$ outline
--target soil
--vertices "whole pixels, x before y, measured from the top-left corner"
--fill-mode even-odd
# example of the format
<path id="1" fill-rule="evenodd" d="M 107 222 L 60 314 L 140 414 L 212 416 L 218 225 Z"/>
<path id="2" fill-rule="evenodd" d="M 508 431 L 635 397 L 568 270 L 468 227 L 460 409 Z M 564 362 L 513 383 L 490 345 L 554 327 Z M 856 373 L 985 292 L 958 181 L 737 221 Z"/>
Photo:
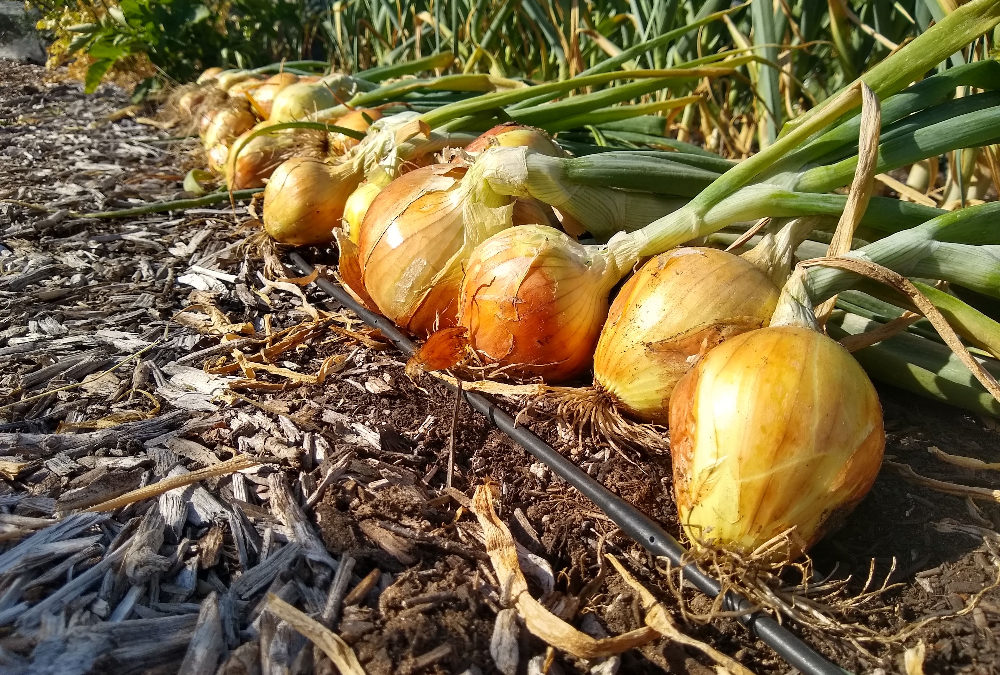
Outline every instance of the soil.
<path id="1" fill-rule="evenodd" d="M 240 451 L 262 453 L 266 465 L 202 483 L 218 500 L 237 505 L 263 543 L 245 559 L 228 524 L 221 557 L 196 568 L 198 582 L 181 594 L 167 572 L 147 581 L 136 607 L 118 621 L 195 611 L 249 571 L 249 566 L 303 536 L 275 513 L 275 478 L 286 480 L 323 548 L 341 566 L 351 559 L 346 597 L 326 623 L 349 644 L 368 673 L 499 673 L 490 645 L 504 601 L 467 499 L 486 480 L 499 487 L 498 512 L 519 543 L 550 567 L 554 587 L 541 598 L 548 607 L 579 605 L 570 620 L 618 635 L 643 625 L 636 595 L 603 563 L 602 552 L 615 554 L 666 603 L 685 632 L 716 647 L 758 673 L 788 673 L 789 666 L 733 619 L 686 620 L 657 563 L 588 501 L 468 407 L 429 376 L 412 383 L 403 372 L 405 358 L 312 286 L 302 287 L 308 304 L 286 284 L 267 290 L 261 248 L 244 244 L 256 232 L 245 207 L 224 204 L 186 212 L 98 221 L 76 214 L 182 195 L 183 174 L 198 163 L 197 144 L 136 121 L 149 111 L 130 109 L 123 93 L 108 86 L 86 97 L 77 83 L 49 80 L 39 67 L 0 61 L 0 429 L 0 436 L 78 431 L 183 413 L 165 438 L 122 439 L 58 463 L 27 446 L 6 450 L 0 460 L 23 463 L 19 471 L 2 471 L 3 550 L 9 550 L 28 533 L 25 518 L 50 518 L 75 510 L 67 494 L 90 483 L 107 486 L 100 467 L 137 477 L 126 489 L 159 480 L 175 464 L 194 470 Z M 843 580 L 856 597 L 870 573 L 890 588 L 834 616 L 873 629 L 882 639 L 854 642 L 837 629 L 786 624 L 839 666 L 855 672 L 904 672 L 904 651 L 924 645 L 923 673 L 1000 673 L 999 503 L 949 495 L 913 481 L 887 462 L 870 494 L 843 524 L 812 551 L 816 577 Z M 928 450 L 1000 462 L 1000 424 L 880 384 L 888 435 L 887 458 L 935 480 L 1000 489 L 997 471 L 968 469 L 942 461 Z M 290 639 L 285 646 L 256 615 L 267 589 L 317 617 L 330 586 L 330 573 L 304 554 L 239 605 L 237 625 L 217 660 L 230 673 L 244 657 L 270 671 L 287 662 L 287 672 L 334 672 L 329 660 Z M 671 494 L 668 455 L 626 455 L 575 436 L 535 409 L 525 422 L 554 447 L 675 534 L 678 530 Z M 598 665 L 555 653 L 546 672 L 712 673 L 711 661 L 695 650 L 661 639 Z M 308 384 L 263 368 L 219 374 L 218 367 L 235 363 L 231 348 L 212 351 L 227 335 L 236 341 L 311 324 L 310 307 L 326 312 L 324 328 L 274 357 L 274 365 L 304 376 L 336 363 L 323 384 Z M 0 619 L 0 660 L 11 673 L 38 665 L 47 631 Z M 124 596 L 101 589 L 53 612 L 62 627 L 102 624 Z M 211 527 L 188 522 L 158 552 L 182 567 L 206 547 Z M 187 364 L 233 392 L 190 393 L 174 387 L 178 359 L 209 349 Z M 540 672 L 547 646 L 522 628 L 516 634 L 521 672 Z M 148 500 L 113 512 L 114 531 L 157 504 Z M 160 654 L 147 668 L 174 673 L 186 654 L 184 649 Z M 682 590 L 688 613 L 706 612 L 711 603 L 691 589 Z M 60 588 L 55 582 L 21 599 L 32 607 Z M 316 264 L 333 263 L 334 252 L 316 247 L 303 253 Z M 10 609 L 11 580 L 2 576 L 0 616 Z M 92 377 L 143 348 L 148 348 L 105 379 Z M 39 575 L 60 564 L 58 557 L 34 572 Z M 107 666 L 100 660 L 76 673 Z M 247 356 L 260 348 L 243 342 Z"/>

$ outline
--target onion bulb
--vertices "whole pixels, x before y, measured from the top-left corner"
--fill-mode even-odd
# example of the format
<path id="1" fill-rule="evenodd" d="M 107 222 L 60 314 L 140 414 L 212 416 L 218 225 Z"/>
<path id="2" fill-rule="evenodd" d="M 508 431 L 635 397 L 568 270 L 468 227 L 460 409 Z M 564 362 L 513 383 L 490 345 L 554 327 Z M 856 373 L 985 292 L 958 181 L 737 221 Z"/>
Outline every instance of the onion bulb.
<path id="1" fill-rule="evenodd" d="M 197 84 L 202 84 L 210 80 L 214 80 L 224 70 L 220 67 L 209 67 L 200 74 L 196 81 Z"/>
<path id="2" fill-rule="evenodd" d="M 670 404 L 671 451 L 674 470 L 674 491 L 682 526 L 694 545 L 718 547 L 747 556 L 790 530 L 785 550 L 768 549 L 765 559 L 780 564 L 800 556 L 863 498 L 874 482 L 881 463 L 885 441 L 881 409 L 874 387 L 858 363 L 835 341 L 810 328 L 796 325 L 772 326 L 733 337 L 708 353 L 676 386 Z"/>
<path id="3" fill-rule="evenodd" d="M 546 222 L 546 213 L 527 205 L 525 209 L 515 209 L 514 199 L 495 195 L 473 169 L 457 164 L 436 164 L 414 170 L 392 181 L 373 201 L 364 218 L 359 238 L 359 261 L 366 289 L 383 314 L 407 330 L 419 334 L 454 325 L 457 318 L 458 295 L 465 262 L 474 246 L 496 232 L 524 221 Z"/>
<path id="4" fill-rule="evenodd" d="M 270 119 L 276 122 L 284 122 L 302 119 L 315 112 L 335 106 L 342 101 L 350 99 L 357 89 L 357 84 L 353 78 L 340 74 L 332 74 L 313 82 L 298 82 L 283 89 L 275 96 L 272 105 Z"/>
<path id="5" fill-rule="evenodd" d="M 358 108 L 336 119 L 333 123 L 337 126 L 360 132 L 366 132 L 373 122 L 381 118 L 383 114 L 376 108 Z M 335 156 L 344 154 L 356 146 L 360 141 L 338 132 L 332 132 L 330 136 L 330 154 Z"/>
<path id="6" fill-rule="evenodd" d="M 490 129 L 480 135 L 465 148 L 467 154 L 478 154 L 492 147 L 525 147 L 535 152 L 554 157 L 566 157 L 565 151 L 552 140 L 548 133 L 541 129 L 523 125 L 513 122 L 506 122 Z"/>
<path id="7" fill-rule="evenodd" d="M 257 122 L 248 100 L 234 99 L 211 114 L 202 134 L 202 140 L 205 148 L 210 148 L 217 144 L 221 143 L 227 146 L 241 134 L 253 127 Z"/>
<path id="8" fill-rule="evenodd" d="M 524 226 L 499 232 L 476 247 L 469 259 L 462 288 L 460 322 L 468 330 L 473 348 L 489 362 L 504 367 L 506 372 L 519 376 L 543 375 L 549 381 L 561 381 L 577 375 L 589 365 L 601 326 L 608 311 L 608 294 L 621 275 L 608 271 L 608 261 L 553 227 Z"/>
<path id="9" fill-rule="evenodd" d="M 225 164 L 226 183 L 230 190 L 234 190 L 264 186 L 266 181 L 281 163 L 295 156 L 322 158 L 327 154 L 327 133 L 313 129 L 285 129 L 257 135 L 244 144 L 244 139 L 262 128 L 273 125 L 273 122 L 265 121 L 245 132 L 231 144 Z"/>
<path id="10" fill-rule="evenodd" d="M 282 72 L 272 76 L 251 90 L 247 94 L 256 112 L 264 119 L 269 119 L 274 99 L 279 92 L 299 81 L 299 77 L 291 73 Z"/>
<path id="11" fill-rule="evenodd" d="M 640 421 L 667 424 L 670 395 L 676 383 L 691 367 L 699 355 L 732 336 L 766 326 L 778 302 L 779 290 L 762 269 L 738 256 L 711 248 L 684 247 L 672 250 L 650 259 L 625 283 L 614 300 L 598 341 L 594 358 L 595 386 L 607 394 L 616 406 Z"/>
<path id="12" fill-rule="evenodd" d="M 266 232 L 278 242 L 293 245 L 327 244 L 332 241 L 334 229 L 339 227 L 343 214 L 343 206 L 348 196 L 358 185 L 361 176 L 348 164 L 329 164 L 317 158 L 305 157 L 295 157 L 282 163 L 274 172 L 265 188 L 263 221 Z"/>

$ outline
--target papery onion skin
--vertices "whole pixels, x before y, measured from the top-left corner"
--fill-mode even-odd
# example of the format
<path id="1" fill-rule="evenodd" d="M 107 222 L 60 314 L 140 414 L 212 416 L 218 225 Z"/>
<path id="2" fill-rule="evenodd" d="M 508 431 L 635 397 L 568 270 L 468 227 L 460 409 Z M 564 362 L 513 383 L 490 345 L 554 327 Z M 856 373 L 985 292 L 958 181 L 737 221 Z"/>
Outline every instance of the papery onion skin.
<path id="1" fill-rule="evenodd" d="M 209 67 L 200 74 L 196 81 L 197 84 L 202 84 L 217 77 L 224 70 L 220 67 Z"/>
<path id="2" fill-rule="evenodd" d="M 671 401 L 670 420 L 675 499 L 683 528 L 694 544 L 721 548 L 747 555 L 794 526 L 787 549 L 775 551 L 768 561 L 777 565 L 795 559 L 847 514 L 869 491 L 880 468 L 885 442 L 881 408 L 874 387 L 858 363 L 835 341 L 809 328 L 791 325 L 764 328 L 734 337 L 711 351 L 676 386 Z"/>
<path id="3" fill-rule="evenodd" d="M 257 119 L 252 110 L 248 100 L 234 99 L 220 109 L 208 114 L 208 122 L 202 133 L 203 144 L 205 148 L 210 148 L 220 143 L 228 145 L 240 135 L 251 128 L 257 123 Z"/>
<path id="4" fill-rule="evenodd" d="M 340 117 L 332 123 L 336 126 L 362 132 L 366 132 L 372 122 L 381 118 L 382 114 L 380 110 L 372 108 L 360 108 Z M 338 156 L 346 153 L 352 148 L 358 146 L 359 140 L 344 135 L 338 132 L 332 132 L 330 136 L 330 155 Z"/>
<path id="5" fill-rule="evenodd" d="M 287 87 L 298 82 L 299 78 L 291 73 L 279 73 L 270 77 L 258 86 L 249 91 L 248 95 L 257 113 L 265 119 L 270 117 L 273 102 L 278 93 Z"/>
<path id="6" fill-rule="evenodd" d="M 369 208 L 383 188 L 375 182 L 364 182 L 353 192 L 346 202 L 344 210 L 344 228 L 349 238 L 356 246 L 359 242 L 362 223 Z"/>
<path id="7" fill-rule="evenodd" d="M 640 421 L 667 424 L 670 395 L 678 379 L 689 370 L 699 355 L 732 336 L 766 326 L 777 303 L 780 291 L 762 270 L 738 256 L 711 248 L 687 247 L 672 250 L 650 259 L 625 283 L 615 298 L 597 344 L 594 359 L 595 384 L 610 395 L 616 406 Z"/>
<path id="8" fill-rule="evenodd" d="M 263 220 L 266 232 L 277 242 L 294 245 L 324 244 L 333 241 L 333 229 L 339 227 L 343 214 L 343 206 L 348 196 L 359 184 L 361 176 L 350 164 L 330 165 L 319 159 L 306 157 L 295 157 L 284 162 L 275 170 L 264 191 L 264 205 Z"/>
<path id="9" fill-rule="evenodd" d="M 549 383 L 565 381 L 582 373 L 591 363 L 594 347 L 608 310 L 608 294 L 618 275 L 605 274 L 604 258 L 590 256 L 584 247 L 560 231 L 550 227 L 525 225 L 500 232 L 476 247 L 469 260 L 462 286 L 460 324 L 467 328 L 471 346 L 488 362 L 503 367 L 506 373 L 520 377 L 542 376 Z"/>
<path id="10" fill-rule="evenodd" d="M 257 135 L 248 142 L 244 142 L 245 138 L 262 128 L 271 125 L 271 122 L 265 121 L 244 133 L 231 144 L 225 164 L 226 183 L 230 190 L 263 187 L 266 181 L 281 163 L 296 156 L 323 158 L 327 155 L 327 134 L 320 130 L 308 129 L 285 129 L 270 133 Z"/>

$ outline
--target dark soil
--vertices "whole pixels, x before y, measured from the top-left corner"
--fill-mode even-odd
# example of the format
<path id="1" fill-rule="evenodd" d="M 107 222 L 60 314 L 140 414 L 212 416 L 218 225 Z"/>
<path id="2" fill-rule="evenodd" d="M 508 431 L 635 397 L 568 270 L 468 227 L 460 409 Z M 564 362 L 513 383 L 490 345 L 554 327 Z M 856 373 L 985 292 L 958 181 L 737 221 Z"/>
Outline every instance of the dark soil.
<path id="1" fill-rule="evenodd" d="M 624 536 L 602 512 L 463 404 L 452 425 L 456 396 L 429 377 L 413 384 L 403 372 L 404 358 L 311 285 L 304 290 L 310 304 L 329 313 L 326 330 L 275 356 L 275 366 L 313 375 L 330 356 L 340 365 L 323 383 L 292 387 L 290 379 L 258 369 L 255 382 L 236 369 L 223 380 L 238 395 L 187 391 L 177 385 L 177 359 L 221 344 L 205 304 L 213 304 L 234 324 L 250 322 L 254 332 L 221 331 L 242 340 L 309 323 L 308 310 L 287 286 L 265 292 L 259 249 L 240 246 L 253 231 L 243 206 L 103 221 L 71 214 L 182 195 L 182 177 L 197 155 L 194 140 L 165 143 L 166 133 L 114 112 L 128 104 L 123 94 L 108 87 L 87 98 L 75 83 L 45 81 L 42 69 L 6 62 L 0 64 L 0 401 L 0 462 L 23 463 L 17 471 L 0 467 L 0 551 L 9 550 L 33 531 L 28 519 L 49 519 L 102 501 L 72 502 L 72 490 L 88 486 L 107 498 L 110 476 L 135 476 L 123 491 L 159 480 L 176 465 L 194 470 L 239 452 L 259 453 L 268 464 L 201 484 L 248 523 L 249 553 L 240 548 L 231 519 L 214 521 L 224 531 L 222 555 L 192 568 L 198 578 L 184 591 L 181 572 L 214 537 L 212 521 L 184 520 L 156 551 L 173 565 L 141 581 L 137 600 L 111 573 L 64 605 L 54 605 L 39 626 L 17 619 L 23 614 L 101 558 L 95 555 L 27 595 L 19 590 L 27 580 L 0 567 L 0 666 L 6 672 L 42 672 L 51 636 L 62 636 L 65 655 L 76 638 L 72 627 L 196 614 L 261 561 L 293 542 L 308 542 L 275 511 L 276 479 L 284 479 L 335 565 L 326 567 L 304 553 L 251 594 L 236 601 L 218 661 L 230 673 L 251 662 L 269 672 L 334 672 L 330 662 L 275 619 L 259 618 L 267 590 L 318 617 L 348 642 L 368 673 L 498 672 L 489 647 L 503 599 L 467 499 L 486 480 L 499 487 L 498 511 L 520 544 L 550 567 L 552 587 L 542 599 L 550 607 L 579 605 L 571 620 L 579 627 L 595 621 L 611 635 L 638 628 L 643 617 L 634 594 L 604 562 L 600 552 L 614 553 L 672 609 L 685 630 L 761 673 L 785 673 L 790 668 L 731 618 L 683 622 L 669 585 L 646 551 Z M 924 673 L 1000 673 L 999 503 L 944 494 L 914 482 L 886 464 L 869 497 L 812 552 L 816 576 L 847 579 L 850 592 L 859 593 L 873 563 L 876 586 L 889 576 L 890 589 L 837 617 L 875 630 L 884 640 L 853 642 L 833 630 L 787 624 L 826 657 L 855 672 L 902 672 L 904 650 L 924 643 Z M 998 474 L 945 464 L 927 449 L 1000 462 L 998 423 L 882 386 L 888 437 L 887 458 L 932 479 L 999 489 Z M 535 409 L 526 423 L 551 445 L 676 534 L 668 456 L 628 456 L 578 438 Z M 180 422 L 154 438 L 123 438 L 77 454 L 43 452 L 15 434 L 54 434 L 60 424 L 84 424 L 128 412 L 158 419 L 178 410 Z M 547 672 L 714 673 L 704 655 L 661 639 L 601 666 L 556 654 Z M 62 672 L 89 672 L 108 668 L 178 670 L 187 640 L 177 650 L 153 649 L 126 668 L 115 649 Z M 540 672 L 547 646 L 521 628 L 517 638 L 522 672 Z M 110 535 L 165 503 L 153 499 L 119 509 L 102 527 Z M 347 595 L 325 616 L 333 572 L 348 564 Z M 206 370 L 233 363 L 232 348 L 206 353 L 185 365 Z M 55 393 L 121 361 L 144 346 L 149 348 L 109 377 Z M 709 600 L 685 588 L 689 612 L 706 611 Z M 314 263 L 333 262 L 329 249 L 305 250 Z M 32 579 L 56 567 L 64 558 L 55 557 L 30 571 Z M 454 473 L 448 476 L 448 450 L 454 443 Z M 56 367 L 82 355 L 76 367 Z M 913 627 L 906 639 L 888 638 Z"/>

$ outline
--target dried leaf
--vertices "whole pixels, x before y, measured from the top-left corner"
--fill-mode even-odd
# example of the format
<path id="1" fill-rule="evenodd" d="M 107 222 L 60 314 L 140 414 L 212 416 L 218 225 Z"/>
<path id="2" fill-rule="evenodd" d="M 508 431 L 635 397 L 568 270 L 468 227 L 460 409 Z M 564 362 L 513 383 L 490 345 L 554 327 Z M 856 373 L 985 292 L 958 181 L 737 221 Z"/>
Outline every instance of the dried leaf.
<path id="1" fill-rule="evenodd" d="M 978 459 L 969 457 L 954 455 L 945 452 L 934 446 L 932 446 L 927 450 L 937 458 L 950 464 L 973 470 L 1000 470 L 1000 463 L 988 463 Z"/>
<path id="2" fill-rule="evenodd" d="M 341 675 L 365 675 L 365 672 L 352 649 L 342 638 L 296 608 L 272 594 L 268 594 L 266 605 L 266 609 L 290 625 L 321 649 L 332 661 Z"/>
<path id="3" fill-rule="evenodd" d="M 910 465 L 890 461 L 886 461 L 885 464 L 895 469 L 911 482 L 937 491 L 958 496 L 1000 503 L 1000 490 L 970 486 L 929 478 L 916 473 Z"/>
<path id="4" fill-rule="evenodd" d="M 473 498 L 473 511 L 477 517 L 483 530 L 487 550 L 498 578 L 499 585 L 505 595 L 504 602 L 515 606 L 529 631 L 550 645 L 579 658 L 591 659 L 612 656 L 648 643 L 659 637 L 659 632 L 651 627 L 641 628 L 615 637 L 596 639 L 585 634 L 553 614 L 530 595 L 527 583 L 519 565 L 515 541 L 506 525 L 498 517 L 493 507 L 492 486 L 482 485 L 477 488 Z"/>
<path id="5" fill-rule="evenodd" d="M 422 372 L 444 370 L 452 368 L 464 361 L 469 353 L 470 347 L 467 335 L 468 331 L 466 327 L 459 326 L 442 329 L 431 334 L 428 338 L 416 351 L 407 363 L 405 371 L 407 376 L 411 379 L 415 379 Z"/>
<path id="6" fill-rule="evenodd" d="M 679 630 L 663 604 L 657 600 L 655 596 L 632 576 L 616 558 L 610 554 L 605 556 L 616 569 L 630 587 L 638 594 L 644 610 L 646 614 L 645 619 L 646 624 L 670 640 L 697 649 L 709 657 L 719 666 L 736 675 L 753 675 L 753 673 L 734 659 L 718 651 L 709 645 L 685 634 Z"/>
<path id="7" fill-rule="evenodd" d="M 0 460 L 0 477 L 1 477 L 7 480 L 15 480 L 18 474 L 31 464 L 31 462 L 22 462 L 7 460 Z"/>

